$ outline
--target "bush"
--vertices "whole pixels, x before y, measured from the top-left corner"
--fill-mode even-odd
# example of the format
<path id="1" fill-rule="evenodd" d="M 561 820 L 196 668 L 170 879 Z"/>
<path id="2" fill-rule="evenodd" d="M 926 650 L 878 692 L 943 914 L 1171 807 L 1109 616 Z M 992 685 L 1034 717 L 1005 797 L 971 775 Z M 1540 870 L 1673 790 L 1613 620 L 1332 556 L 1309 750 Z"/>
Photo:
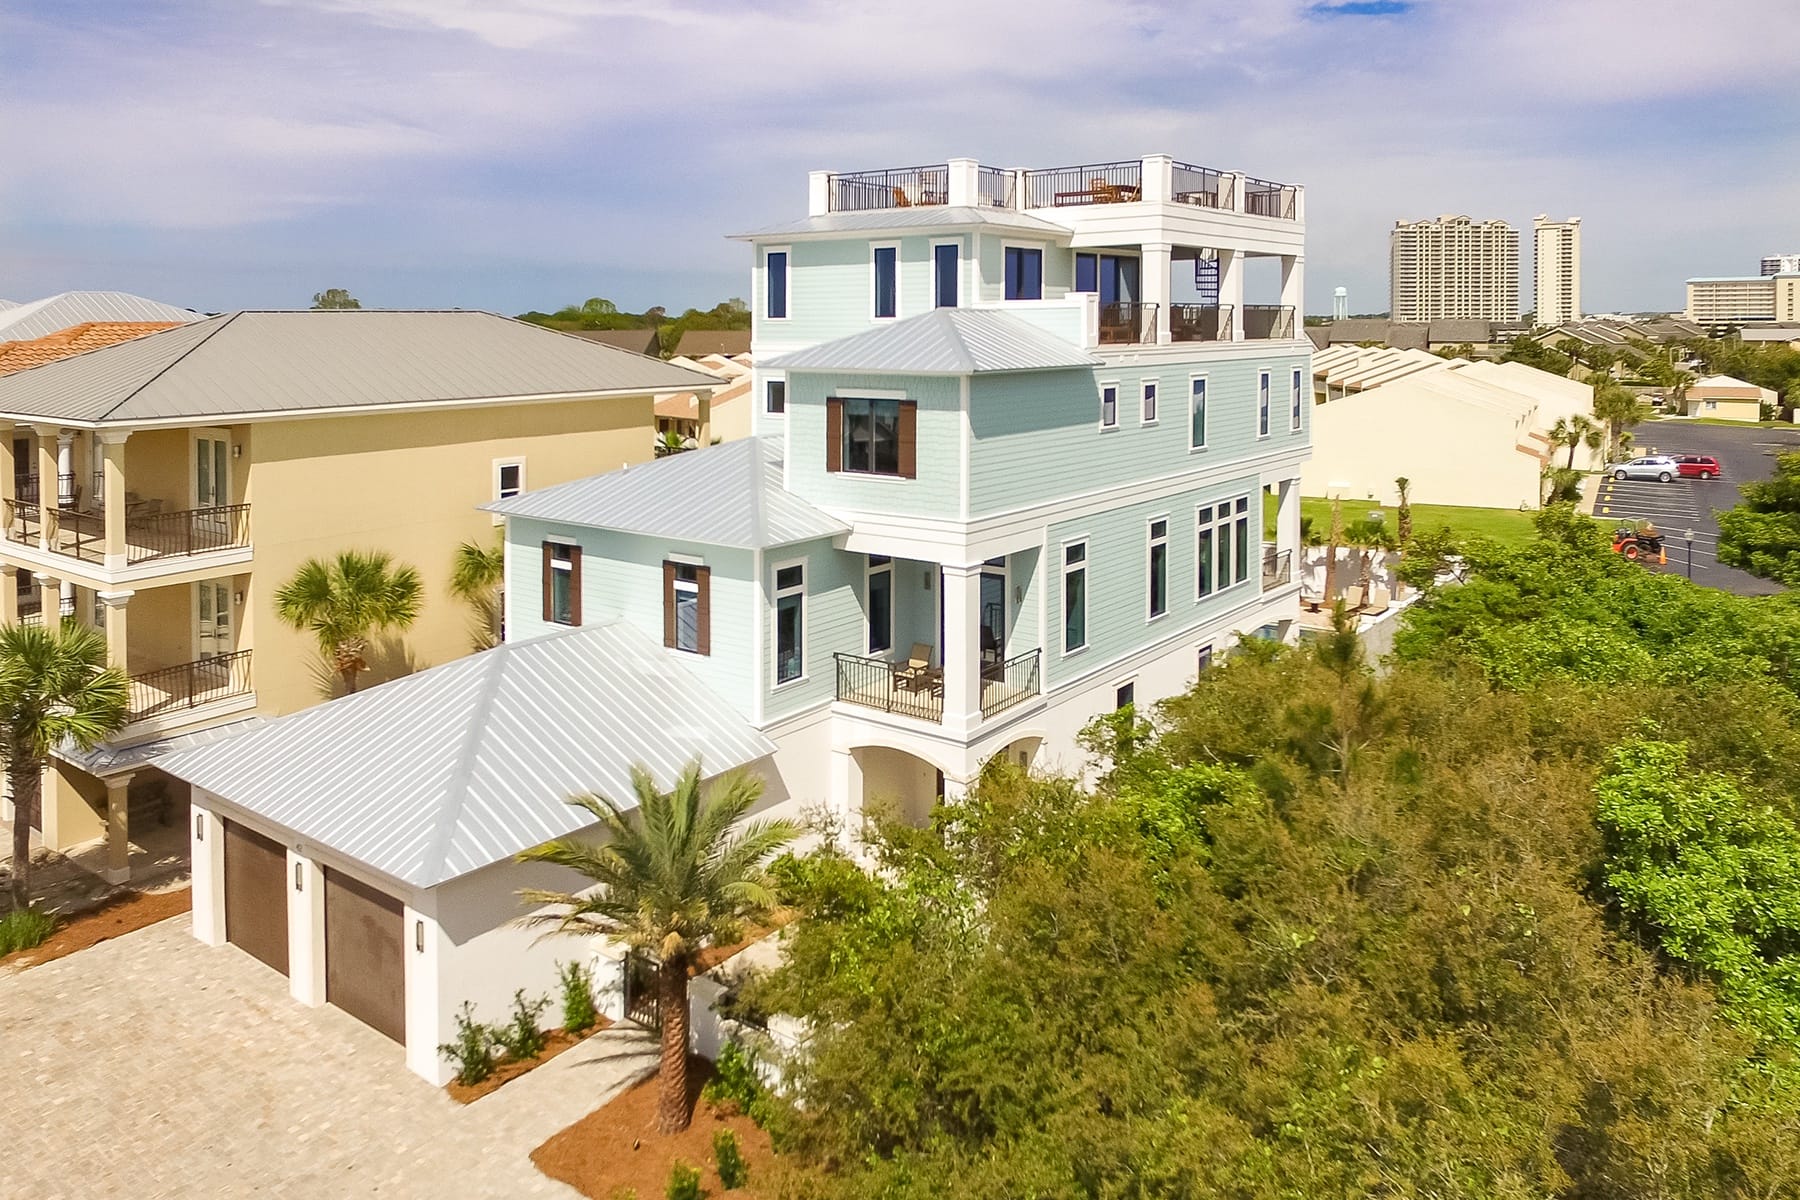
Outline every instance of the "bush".
<path id="1" fill-rule="evenodd" d="M 703 1086 L 701 1098 L 714 1105 L 734 1104 L 739 1111 L 748 1113 L 763 1092 L 763 1085 L 754 1068 L 753 1059 L 734 1042 L 727 1042 L 715 1063 L 714 1076 Z"/>
<path id="2" fill-rule="evenodd" d="M 578 962 L 559 964 L 563 1027 L 568 1033 L 577 1033 L 591 1028 L 598 1020 L 593 993 L 593 977 L 590 969 Z"/>
<path id="3" fill-rule="evenodd" d="M 729 1190 L 741 1187 L 748 1181 L 748 1168 L 741 1152 L 736 1134 L 731 1129 L 720 1129 L 713 1135 L 713 1148 L 715 1161 L 722 1186 Z"/>
<path id="4" fill-rule="evenodd" d="M 56 916 L 34 908 L 26 908 L 9 912 L 0 918 L 0 957 L 41 945 L 52 933 L 56 924 Z"/>
<path id="5" fill-rule="evenodd" d="M 701 1185 L 702 1174 L 699 1169 L 677 1160 L 672 1166 L 665 1191 L 666 1200 L 701 1200 L 703 1193 Z"/>
<path id="6" fill-rule="evenodd" d="M 508 1022 L 494 1030 L 493 1036 L 512 1059 L 524 1061 L 534 1058 L 543 1050 L 546 1038 L 538 1023 L 541 1016 L 550 1004 L 547 996 L 527 1003 L 522 987 L 515 992 L 513 1014 Z"/>
<path id="7" fill-rule="evenodd" d="M 496 1034 L 493 1029 L 473 1020 L 473 1004 L 465 1000 L 456 1018 L 456 1034 L 454 1040 L 439 1046 L 440 1053 L 458 1066 L 456 1081 L 466 1085 L 480 1083 L 491 1075 Z"/>

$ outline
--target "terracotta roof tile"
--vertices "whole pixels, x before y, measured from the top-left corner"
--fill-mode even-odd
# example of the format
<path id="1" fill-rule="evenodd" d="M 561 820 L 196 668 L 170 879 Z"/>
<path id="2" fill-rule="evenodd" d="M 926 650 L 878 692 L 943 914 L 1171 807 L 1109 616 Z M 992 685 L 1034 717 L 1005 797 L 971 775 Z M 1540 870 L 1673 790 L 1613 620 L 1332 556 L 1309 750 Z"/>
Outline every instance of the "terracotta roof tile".
<path id="1" fill-rule="evenodd" d="M 12 373 L 127 341 L 176 326 L 176 322 L 85 322 L 43 337 L 22 341 L 0 342 L 0 375 Z"/>

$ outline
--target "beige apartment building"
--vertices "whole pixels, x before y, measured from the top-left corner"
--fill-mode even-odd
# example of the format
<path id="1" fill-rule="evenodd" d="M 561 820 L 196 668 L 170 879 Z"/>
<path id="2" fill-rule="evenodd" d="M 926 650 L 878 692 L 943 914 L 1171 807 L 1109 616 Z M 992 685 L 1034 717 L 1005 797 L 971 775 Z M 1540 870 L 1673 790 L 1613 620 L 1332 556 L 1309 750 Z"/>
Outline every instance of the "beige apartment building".
<path id="1" fill-rule="evenodd" d="M 1447 215 L 1428 220 L 1397 222 L 1391 234 L 1390 319 L 1397 322 L 1424 322 L 1443 320 L 1515 321 L 1519 316 L 1519 232 L 1500 220 L 1475 221 L 1462 215 Z"/>
<path id="2" fill-rule="evenodd" d="M 1686 319 L 1701 324 L 1736 324 L 1750 322 L 1800 322 L 1800 274 L 1776 274 L 1772 275 L 1691 278 L 1686 281 L 1687 294 Z"/>
<path id="3" fill-rule="evenodd" d="M 1539 327 L 1553 327 L 1581 320 L 1581 218 L 1572 217 L 1565 221 L 1552 221 L 1543 213 L 1534 219 L 1534 246 L 1535 324 Z"/>
<path id="4" fill-rule="evenodd" d="M 130 723 L 94 753 L 60 753 L 46 779 L 41 839 L 55 850 L 107 834 L 110 874 L 124 874 L 130 812 L 179 810 L 182 787 L 154 770 L 154 759 L 244 721 L 291 712 L 325 699 L 335 685 L 313 638 L 278 621 L 273 596 L 305 561 L 350 549 L 383 551 L 418 570 L 425 584 L 423 610 L 413 627 L 370 648 L 365 686 L 459 657 L 476 647 L 476 614 L 448 592 L 454 550 L 464 541 L 498 542 L 497 521 L 477 504 L 652 458 L 655 397 L 678 389 L 706 396 L 716 380 L 654 359 L 482 312 L 234 312 L 1 378 L 0 497 L 0 621 L 39 621 L 61 615 L 104 629 L 112 659 L 132 676 Z"/>

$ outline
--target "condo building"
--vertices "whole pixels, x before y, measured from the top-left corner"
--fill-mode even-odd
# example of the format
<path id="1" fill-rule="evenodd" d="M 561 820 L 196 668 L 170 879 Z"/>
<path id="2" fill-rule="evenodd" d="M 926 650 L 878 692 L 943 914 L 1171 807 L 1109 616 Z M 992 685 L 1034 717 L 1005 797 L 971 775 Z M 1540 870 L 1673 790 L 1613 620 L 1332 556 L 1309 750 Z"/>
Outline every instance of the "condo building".
<path id="1" fill-rule="evenodd" d="M 1581 224 L 1579 216 L 1563 221 L 1553 221 L 1541 213 L 1534 219 L 1534 246 L 1535 324 L 1540 327 L 1552 327 L 1581 320 Z"/>
<path id="2" fill-rule="evenodd" d="M 1800 254 L 1780 254 L 1762 257 L 1759 275 L 1766 276 L 1800 274 Z"/>
<path id="3" fill-rule="evenodd" d="M 1428 220 L 1397 222 L 1391 236 L 1390 315 L 1394 321 L 1419 322 L 1448 319 L 1511 321 L 1519 317 L 1519 232 L 1500 220 L 1476 221 L 1462 215 L 1447 215 Z"/>

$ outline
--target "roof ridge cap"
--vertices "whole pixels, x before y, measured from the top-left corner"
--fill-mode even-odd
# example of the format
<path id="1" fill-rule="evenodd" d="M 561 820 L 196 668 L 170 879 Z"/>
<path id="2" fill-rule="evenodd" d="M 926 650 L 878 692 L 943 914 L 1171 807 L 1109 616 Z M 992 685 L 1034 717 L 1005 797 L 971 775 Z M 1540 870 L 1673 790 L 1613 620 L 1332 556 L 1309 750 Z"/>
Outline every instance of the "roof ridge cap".
<path id="1" fill-rule="evenodd" d="M 234 312 L 226 316 L 214 327 L 147 379 L 135 386 L 106 411 L 95 419 L 102 422 L 112 417 L 116 412 L 184 360 L 189 355 L 208 342 L 242 313 Z M 185 329 L 212 318 L 204 318 L 200 321 L 176 326 L 175 329 Z"/>

